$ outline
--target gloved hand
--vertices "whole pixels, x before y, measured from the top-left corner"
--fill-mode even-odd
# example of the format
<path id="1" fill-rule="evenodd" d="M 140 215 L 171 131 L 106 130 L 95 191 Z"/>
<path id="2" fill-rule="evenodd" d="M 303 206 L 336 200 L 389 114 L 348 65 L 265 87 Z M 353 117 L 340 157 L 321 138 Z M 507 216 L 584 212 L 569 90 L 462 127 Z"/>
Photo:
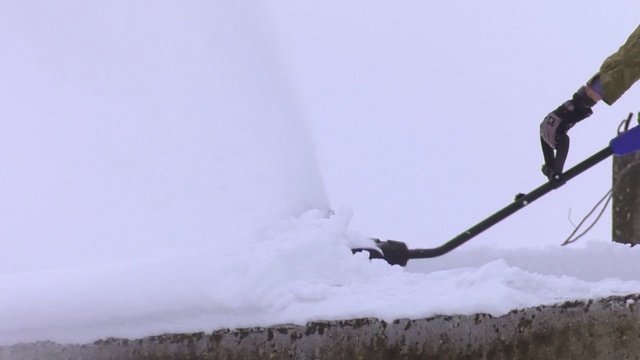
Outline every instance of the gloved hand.
<path id="1" fill-rule="evenodd" d="M 573 96 L 572 99 L 565 102 L 555 110 L 546 116 L 540 126 L 540 136 L 552 149 L 556 149 L 560 141 L 562 141 L 568 130 L 578 122 L 587 118 L 593 113 L 591 108 L 596 102 L 587 93 L 586 86 L 582 86 Z"/>
<path id="2" fill-rule="evenodd" d="M 540 132 L 541 142 L 545 163 L 542 168 L 543 174 L 548 177 L 550 181 L 559 181 L 569 149 L 569 137 L 567 133 L 570 128 L 580 121 L 592 115 L 591 107 L 596 103 L 597 95 L 590 96 L 589 92 L 594 93 L 591 89 L 583 86 L 574 94 L 572 98 L 564 103 L 545 117 L 540 126 Z"/>

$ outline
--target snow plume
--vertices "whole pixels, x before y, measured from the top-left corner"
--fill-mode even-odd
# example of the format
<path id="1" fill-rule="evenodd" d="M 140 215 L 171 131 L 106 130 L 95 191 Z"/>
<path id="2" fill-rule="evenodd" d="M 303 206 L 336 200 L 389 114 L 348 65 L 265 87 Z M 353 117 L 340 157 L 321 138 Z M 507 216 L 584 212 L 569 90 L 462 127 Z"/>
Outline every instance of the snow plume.
<path id="1" fill-rule="evenodd" d="M 256 1 L 213 2 L 196 0 L 188 3 L 114 1 L 102 4 L 73 0 L 52 3 L 10 2 L 0 6 L 2 68 L 0 83 L 2 130 L 0 134 L 0 214 L 0 271 L 7 272 L 102 263 L 179 253 L 194 248 L 219 248 L 218 243 L 243 241 L 267 224 L 314 209 L 328 210 L 328 203 L 309 139 L 280 70 Z"/>

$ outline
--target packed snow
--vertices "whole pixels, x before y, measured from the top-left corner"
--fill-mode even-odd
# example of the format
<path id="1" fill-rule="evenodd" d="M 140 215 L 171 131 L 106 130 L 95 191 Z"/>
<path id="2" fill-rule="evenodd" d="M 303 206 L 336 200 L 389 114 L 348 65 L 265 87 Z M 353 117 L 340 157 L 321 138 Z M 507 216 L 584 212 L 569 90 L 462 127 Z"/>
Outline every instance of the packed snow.
<path id="1" fill-rule="evenodd" d="M 489 313 L 497 316 L 518 308 L 640 292 L 640 250 L 600 239 L 574 247 L 504 248 L 481 245 L 493 236 L 491 232 L 441 258 L 410 261 L 406 269 L 368 258 L 366 253 L 351 254 L 351 248 L 372 245 L 370 234 L 351 226 L 355 212 L 346 207 L 333 207 L 325 187 L 310 135 L 269 39 L 254 1 L 221 2 L 194 1 L 187 4 L 114 2 L 99 4 L 70 0 L 52 4 L 3 4 L 0 14 L 2 48 L 0 160 L 0 345 L 47 340 L 62 343 L 85 343 L 108 337 L 137 338 L 165 333 L 213 331 L 218 329 L 371 317 L 387 320 L 459 314 Z M 449 239 L 429 239 L 435 245 Z"/>
<path id="2" fill-rule="evenodd" d="M 331 320 L 374 317 L 390 321 L 400 318 L 418 318 L 439 315 L 487 313 L 497 316 L 515 309 L 579 299 L 592 299 L 640 292 L 640 250 L 607 243 L 592 243 L 581 249 L 560 248 L 506 250 L 491 248 L 462 249 L 438 259 L 412 261 L 407 268 L 392 266 L 381 260 L 370 261 L 365 254 L 351 255 L 350 244 L 361 244 L 367 240 L 349 230 L 350 211 L 342 210 L 329 217 L 321 211 L 311 210 L 300 216 L 277 222 L 249 241 L 227 238 L 179 255 L 108 264 L 77 266 L 25 272 L 6 272 L 0 275 L 0 338 L 2 344 L 47 340 L 63 343 L 84 343 L 107 337 L 136 338 L 165 333 L 212 331 L 217 329 L 285 324 L 302 324 L 314 320 Z"/>

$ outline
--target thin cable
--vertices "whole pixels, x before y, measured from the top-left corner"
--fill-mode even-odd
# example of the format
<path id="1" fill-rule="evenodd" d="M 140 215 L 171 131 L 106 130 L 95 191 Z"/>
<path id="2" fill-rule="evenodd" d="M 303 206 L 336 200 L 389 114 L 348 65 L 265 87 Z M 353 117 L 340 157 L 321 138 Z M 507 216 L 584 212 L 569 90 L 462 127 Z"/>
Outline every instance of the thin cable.
<path id="1" fill-rule="evenodd" d="M 564 246 L 574 242 L 579 239 L 592 229 L 599 220 L 603 214 L 607 207 L 612 197 L 612 189 L 610 189 L 596 204 L 591 210 L 580 222 L 573 231 L 561 245 Z M 573 237 L 580 228 L 585 222 L 594 212 L 600 204 L 606 200 L 606 202 L 594 221 L 584 231 L 574 238 Z"/>
<path id="2" fill-rule="evenodd" d="M 612 187 L 596 204 L 575 228 L 574 230 L 561 245 L 564 246 L 577 241 L 592 229 L 600 219 L 612 198 L 614 190 L 616 190 L 619 185 L 622 178 L 630 172 L 630 170 L 639 165 L 640 165 L 640 160 L 635 160 L 633 163 L 627 164 L 623 170 L 618 174 L 617 178 Z M 586 221 L 596 210 L 603 202 L 605 202 L 601 210 L 593 222 L 581 233 L 574 238 L 574 236 Z"/>

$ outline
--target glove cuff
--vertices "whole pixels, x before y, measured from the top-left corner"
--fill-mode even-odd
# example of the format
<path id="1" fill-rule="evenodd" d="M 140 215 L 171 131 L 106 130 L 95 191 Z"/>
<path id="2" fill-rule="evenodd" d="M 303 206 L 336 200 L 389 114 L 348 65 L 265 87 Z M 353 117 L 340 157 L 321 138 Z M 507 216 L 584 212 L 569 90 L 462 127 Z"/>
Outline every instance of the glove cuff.
<path id="1" fill-rule="evenodd" d="M 591 108 L 597 103 L 599 95 L 591 89 L 587 86 L 581 86 L 578 90 L 574 95 L 573 100 L 586 108 Z"/>

